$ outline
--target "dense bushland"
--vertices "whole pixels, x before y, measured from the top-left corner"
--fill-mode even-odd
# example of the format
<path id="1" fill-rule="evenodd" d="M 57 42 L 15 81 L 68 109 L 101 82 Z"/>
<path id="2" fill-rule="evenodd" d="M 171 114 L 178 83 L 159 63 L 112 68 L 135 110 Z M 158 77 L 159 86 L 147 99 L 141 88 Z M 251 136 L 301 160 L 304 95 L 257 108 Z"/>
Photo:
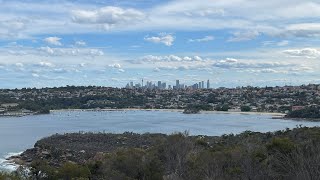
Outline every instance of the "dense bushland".
<path id="1" fill-rule="evenodd" d="M 303 109 L 289 112 L 286 117 L 289 118 L 297 118 L 302 119 L 304 118 L 318 120 L 320 119 L 320 107 L 318 106 L 308 106 L 310 107 L 306 107 Z"/>

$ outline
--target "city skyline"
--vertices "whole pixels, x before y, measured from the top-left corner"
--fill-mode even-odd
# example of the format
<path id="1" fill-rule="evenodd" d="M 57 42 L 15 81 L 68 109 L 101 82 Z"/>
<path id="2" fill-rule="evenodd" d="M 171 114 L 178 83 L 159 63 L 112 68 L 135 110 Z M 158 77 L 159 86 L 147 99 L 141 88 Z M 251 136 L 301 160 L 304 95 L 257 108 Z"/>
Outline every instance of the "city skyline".
<path id="1" fill-rule="evenodd" d="M 320 2 L 316 0 L 272 0 L 268 1 L 234 0 L 205 0 L 201 1 L 185 0 L 125 0 L 121 1 L 81 0 L 45 0 L 41 1 L 29 0 L 0 0 L 0 88 L 47 87 L 74 85 L 89 85 L 121 87 L 128 82 L 133 81 L 138 82 L 142 77 L 146 81 L 155 81 L 159 79 L 170 84 L 174 84 L 176 78 L 187 84 L 207 79 L 211 80 L 210 87 L 265 86 L 315 84 L 320 84 Z"/>
<path id="2" fill-rule="evenodd" d="M 144 79 L 141 79 L 141 83 L 136 83 L 132 81 L 126 84 L 125 88 L 135 89 L 133 88 L 140 89 L 138 88 L 147 89 L 157 89 L 162 90 L 167 89 L 171 90 L 172 89 L 185 89 L 189 88 L 194 89 L 209 89 L 211 88 L 210 83 L 210 79 L 206 80 L 206 87 L 205 85 L 205 81 L 201 81 L 194 84 L 189 85 L 180 83 L 180 80 L 177 79 L 175 85 L 169 84 L 165 83 L 167 82 L 160 81 L 160 80 L 154 83 L 151 81 L 147 81 L 145 85 L 144 83 Z"/>

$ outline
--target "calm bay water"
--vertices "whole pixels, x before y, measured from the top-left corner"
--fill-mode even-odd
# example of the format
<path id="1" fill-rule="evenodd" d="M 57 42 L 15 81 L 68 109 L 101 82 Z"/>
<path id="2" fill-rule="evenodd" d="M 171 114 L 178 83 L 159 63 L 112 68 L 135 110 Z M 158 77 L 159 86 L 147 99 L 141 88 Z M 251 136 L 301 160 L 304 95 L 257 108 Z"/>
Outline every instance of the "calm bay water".
<path id="1" fill-rule="evenodd" d="M 181 132 L 188 130 L 191 135 L 207 135 L 216 136 L 233 133 L 236 134 L 247 130 L 260 132 L 264 132 L 280 130 L 287 128 L 293 128 L 300 124 L 307 127 L 319 126 L 320 123 L 314 122 L 297 121 L 272 119 L 270 115 L 253 115 L 231 114 L 204 114 L 186 115 L 179 112 L 153 111 L 101 111 L 97 112 L 89 111 L 63 111 L 59 112 L 54 112 L 48 115 L 0 118 L 0 168 L 14 168 L 9 165 L 4 163 L 4 158 L 12 153 L 16 153 L 21 152 L 28 148 L 32 148 L 36 141 L 42 138 L 57 133 L 76 132 L 83 131 L 121 133 L 128 131 L 130 132 L 143 133 L 147 132 L 156 133 L 163 133 L 170 134 L 176 132 Z"/>

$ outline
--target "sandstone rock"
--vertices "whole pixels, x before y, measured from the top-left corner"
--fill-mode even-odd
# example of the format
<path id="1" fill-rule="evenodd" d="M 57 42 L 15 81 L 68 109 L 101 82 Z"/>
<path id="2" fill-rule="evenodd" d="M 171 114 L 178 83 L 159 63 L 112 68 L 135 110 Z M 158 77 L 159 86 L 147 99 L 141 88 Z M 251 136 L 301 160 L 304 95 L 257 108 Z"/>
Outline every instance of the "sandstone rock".
<path id="1" fill-rule="evenodd" d="M 41 153 L 42 155 L 46 155 L 46 156 L 50 155 L 50 152 L 46 151 L 42 151 Z"/>

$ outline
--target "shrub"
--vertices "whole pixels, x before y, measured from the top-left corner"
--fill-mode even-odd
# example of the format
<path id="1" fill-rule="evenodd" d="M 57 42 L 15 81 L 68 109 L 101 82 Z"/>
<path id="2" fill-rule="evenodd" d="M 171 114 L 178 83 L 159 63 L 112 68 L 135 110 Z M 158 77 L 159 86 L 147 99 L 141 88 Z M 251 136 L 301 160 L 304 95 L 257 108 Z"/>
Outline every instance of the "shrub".
<path id="1" fill-rule="evenodd" d="M 79 165 L 69 162 L 68 162 L 63 165 L 63 166 L 58 169 L 58 174 L 57 176 L 62 179 L 69 180 L 82 178 L 83 179 L 89 179 L 89 178 L 91 174 L 89 169 L 87 166 L 83 166 Z"/>
<path id="2" fill-rule="evenodd" d="M 273 138 L 271 143 L 267 145 L 267 149 L 270 151 L 278 151 L 282 153 L 290 153 L 295 147 L 294 143 L 288 138 Z"/>
<path id="3" fill-rule="evenodd" d="M 244 112 L 250 112 L 251 110 L 250 106 L 241 106 L 241 111 Z"/>

